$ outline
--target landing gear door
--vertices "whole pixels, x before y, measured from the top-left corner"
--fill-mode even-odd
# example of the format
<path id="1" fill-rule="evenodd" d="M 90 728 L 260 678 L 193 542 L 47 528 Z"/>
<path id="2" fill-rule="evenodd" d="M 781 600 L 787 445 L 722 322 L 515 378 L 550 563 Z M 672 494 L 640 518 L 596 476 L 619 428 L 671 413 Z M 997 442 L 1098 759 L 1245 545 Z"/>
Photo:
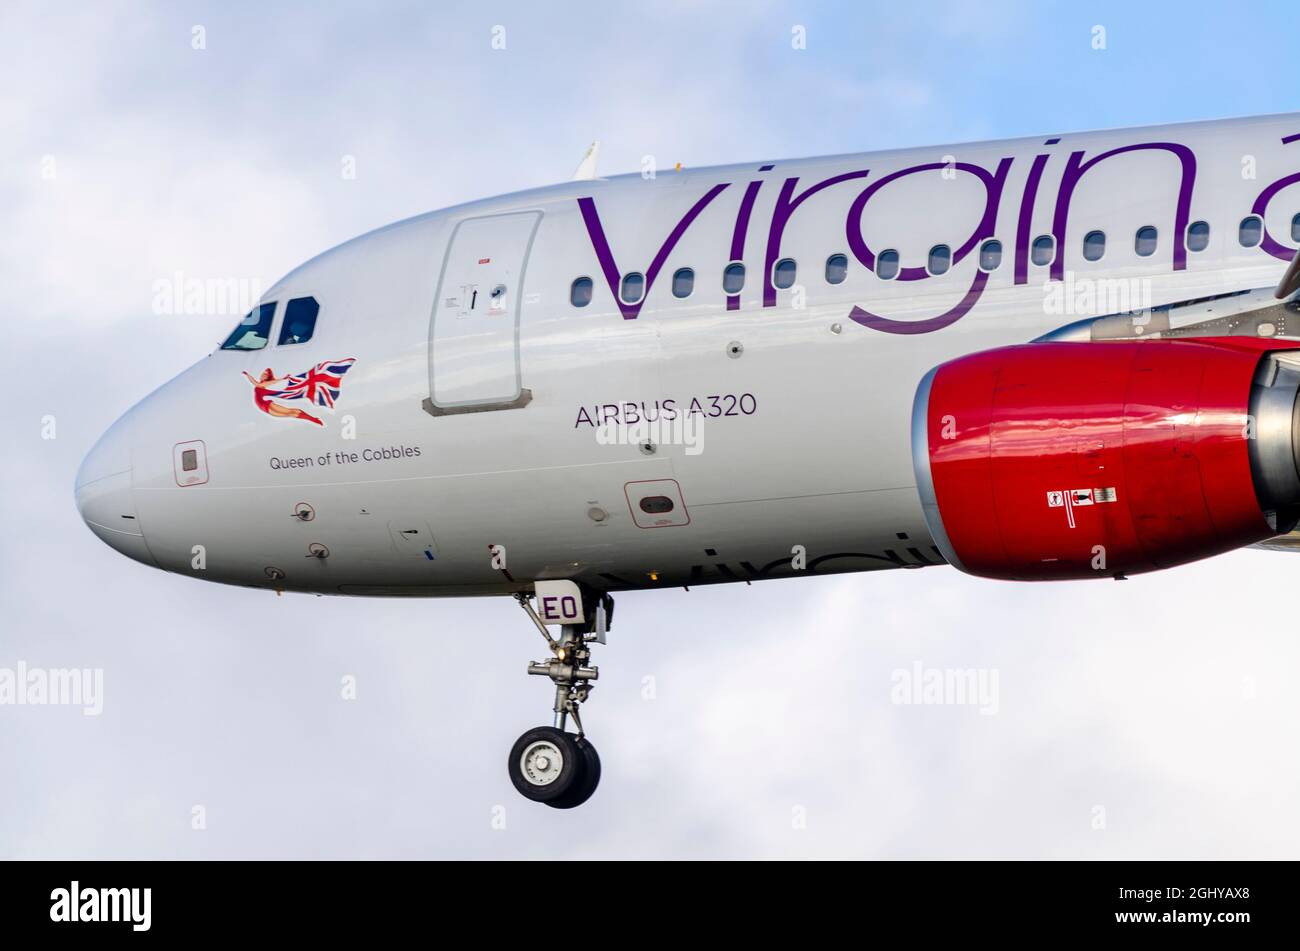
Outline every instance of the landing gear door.
<path id="1" fill-rule="evenodd" d="M 542 212 L 530 211 L 461 220 L 456 226 L 446 252 L 432 314 L 429 349 L 430 396 L 423 405 L 434 416 L 524 407 L 532 399 L 521 378 L 519 343 L 520 308 L 527 260 Z"/>

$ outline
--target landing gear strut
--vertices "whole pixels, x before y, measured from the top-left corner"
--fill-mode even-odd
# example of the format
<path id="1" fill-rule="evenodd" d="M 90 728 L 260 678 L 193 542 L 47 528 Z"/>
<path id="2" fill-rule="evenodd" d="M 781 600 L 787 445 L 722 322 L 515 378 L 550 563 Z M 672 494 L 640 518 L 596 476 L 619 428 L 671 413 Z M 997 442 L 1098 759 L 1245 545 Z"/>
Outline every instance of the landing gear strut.
<path id="1" fill-rule="evenodd" d="M 524 733 L 512 747 L 507 765 L 512 784 L 526 798 L 559 809 L 573 808 L 587 801 L 595 791 L 601 775 L 600 758 L 593 744 L 585 735 L 579 709 L 590 693 L 598 676 L 598 668 L 590 666 L 590 642 L 603 643 L 607 619 L 612 611 L 612 599 L 605 595 L 595 604 L 595 620 L 587 624 L 562 626 L 559 639 L 553 638 L 531 604 L 527 594 L 519 593 L 515 597 L 546 640 L 552 654 L 551 660 L 529 663 L 528 674 L 549 677 L 555 685 L 553 725 L 537 727 Z M 576 734 L 565 730 L 570 717 L 576 729 Z"/>

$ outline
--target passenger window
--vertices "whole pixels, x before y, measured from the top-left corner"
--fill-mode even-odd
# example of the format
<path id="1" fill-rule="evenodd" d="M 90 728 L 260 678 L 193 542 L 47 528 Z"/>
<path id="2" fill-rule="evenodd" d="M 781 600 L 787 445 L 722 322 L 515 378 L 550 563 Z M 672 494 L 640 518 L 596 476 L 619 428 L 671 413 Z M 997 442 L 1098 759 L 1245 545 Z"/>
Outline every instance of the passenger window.
<path id="1" fill-rule="evenodd" d="M 825 278 L 828 284 L 840 284 L 846 279 L 848 263 L 847 255 L 841 254 L 834 254 L 827 258 L 825 269 Z"/>
<path id="2" fill-rule="evenodd" d="M 951 252 L 949 247 L 945 245 L 937 245 L 931 249 L 928 256 L 927 265 L 928 270 L 931 275 L 942 275 L 949 269 L 951 261 Z"/>
<path id="3" fill-rule="evenodd" d="M 277 302 L 268 302 L 255 307 L 240 323 L 221 345 L 220 349 L 225 350 L 250 351 L 264 348 L 267 345 Z"/>
<path id="4" fill-rule="evenodd" d="M 1242 220 L 1239 227 L 1239 241 L 1241 246 L 1249 248 L 1257 246 L 1262 241 L 1262 220 L 1259 216 L 1251 215 Z"/>
<path id="5" fill-rule="evenodd" d="M 289 299 L 286 309 L 277 343 L 278 345 L 301 344 L 311 339 L 319 311 L 319 303 L 312 297 Z"/>
<path id="6" fill-rule="evenodd" d="M 573 307 L 585 307 L 591 302 L 593 291 L 593 280 L 588 277 L 579 277 L 573 281 L 571 286 L 570 299 Z"/>
<path id="7" fill-rule="evenodd" d="M 724 290 L 727 294 L 737 294 L 743 289 L 745 278 L 745 266 L 741 263 L 731 263 L 725 268 L 723 284 Z"/>
<path id="8" fill-rule="evenodd" d="M 630 304 L 638 303 L 642 299 L 644 292 L 644 276 L 638 272 L 630 272 L 623 277 L 620 295 L 623 302 Z"/>
<path id="9" fill-rule="evenodd" d="M 896 250 L 890 249 L 881 252 L 877 257 L 876 264 L 876 272 L 879 278 L 886 280 L 891 280 L 896 277 L 899 271 L 899 255 Z"/>
<path id="10" fill-rule="evenodd" d="M 999 240 L 991 239 L 981 244 L 979 260 L 979 268 L 986 272 L 994 270 L 999 267 L 1002 256 L 1002 245 Z"/>
<path id="11" fill-rule="evenodd" d="M 779 289 L 789 289 L 795 282 L 797 267 L 796 262 L 792 259 L 787 258 L 777 262 L 774 267 L 773 283 Z"/>
<path id="12" fill-rule="evenodd" d="M 1106 239 L 1104 232 L 1096 229 L 1086 234 L 1083 240 L 1083 256 L 1086 261 L 1092 262 L 1100 260 L 1104 256 Z"/>
<path id="13" fill-rule="evenodd" d="M 673 296 L 680 299 L 688 297 L 693 292 L 694 272 L 692 268 L 681 268 L 674 273 L 672 281 L 672 290 Z"/>
<path id="14" fill-rule="evenodd" d="M 1045 266 L 1051 264 L 1055 256 L 1055 239 L 1050 235 L 1041 235 L 1032 241 L 1031 252 L 1031 262 L 1037 266 Z"/>
<path id="15" fill-rule="evenodd" d="M 1156 252 L 1158 241 L 1158 233 L 1156 228 L 1152 226 L 1143 226 L 1137 230 L 1135 238 L 1135 251 L 1140 256 L 1150 256 Z"/>
<path id="16" fill-rule="evenodd" d="M 1292 219 L 1291 224 L 1291 236 L 1293 241 L 1300 242 L 1300 214 L 1296 214 Z"/>
<path id="17" fill-rule="evenodd" d="M 1209 243 L 1210 227 L 1206 221 L 1195 221 L 1188 228 L 1186 244 L 1190 251 L 1197 252 L 1205 250 Z"/>

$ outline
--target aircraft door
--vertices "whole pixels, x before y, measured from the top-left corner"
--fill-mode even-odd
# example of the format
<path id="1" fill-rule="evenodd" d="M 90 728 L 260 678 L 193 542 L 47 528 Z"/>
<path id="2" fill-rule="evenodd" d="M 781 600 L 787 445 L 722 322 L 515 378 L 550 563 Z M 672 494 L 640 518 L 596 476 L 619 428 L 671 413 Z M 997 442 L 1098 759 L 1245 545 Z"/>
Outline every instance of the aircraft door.
<path id="1" fill-rule="evenodd" d="M 519 329 L 522 288 L 528 256 L 542 212 L 530 211 L 467 219 L 457 223 L 446 252 L 431 321 L 429 349 L 430 396 L 423 405 L 433 416 L 524 407 L 531 399 L 531 393 L 523 385 L 520 372 Z"/>

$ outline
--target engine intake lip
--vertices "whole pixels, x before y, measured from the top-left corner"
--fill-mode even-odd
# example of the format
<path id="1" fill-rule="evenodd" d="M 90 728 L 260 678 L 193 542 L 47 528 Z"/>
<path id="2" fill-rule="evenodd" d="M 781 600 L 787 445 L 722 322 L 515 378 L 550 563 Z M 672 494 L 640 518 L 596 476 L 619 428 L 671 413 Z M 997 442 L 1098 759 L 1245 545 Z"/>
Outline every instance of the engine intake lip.
<path id="1" fill-rule="evenodd" d="M 944 526 L 938 502 L 931 468 L 928 429 L 929 404 L 931 389 L 935 378 L 941 367 L 937 366 L 930 370 L 920 382 L 913 403 L 911 426 L 912 430 L 912 459 L 918 494 L 922 505 L 923 516 L 935 546 L 947 562 L 962 571 L 966 571 L 952 546 Z"/>
<path id="2" fill-rule="evenodd" d="M 1300 519 L 1300 361 L 1295 356 L 1276 353 L 1267 355 L 1261 360 L 1252 383 L 1249 413 L 1253 432 L 1249 434 L 1249 457 L 1258 501 L 1272 527 L 1280 533 L 1290 531 Z"/>

